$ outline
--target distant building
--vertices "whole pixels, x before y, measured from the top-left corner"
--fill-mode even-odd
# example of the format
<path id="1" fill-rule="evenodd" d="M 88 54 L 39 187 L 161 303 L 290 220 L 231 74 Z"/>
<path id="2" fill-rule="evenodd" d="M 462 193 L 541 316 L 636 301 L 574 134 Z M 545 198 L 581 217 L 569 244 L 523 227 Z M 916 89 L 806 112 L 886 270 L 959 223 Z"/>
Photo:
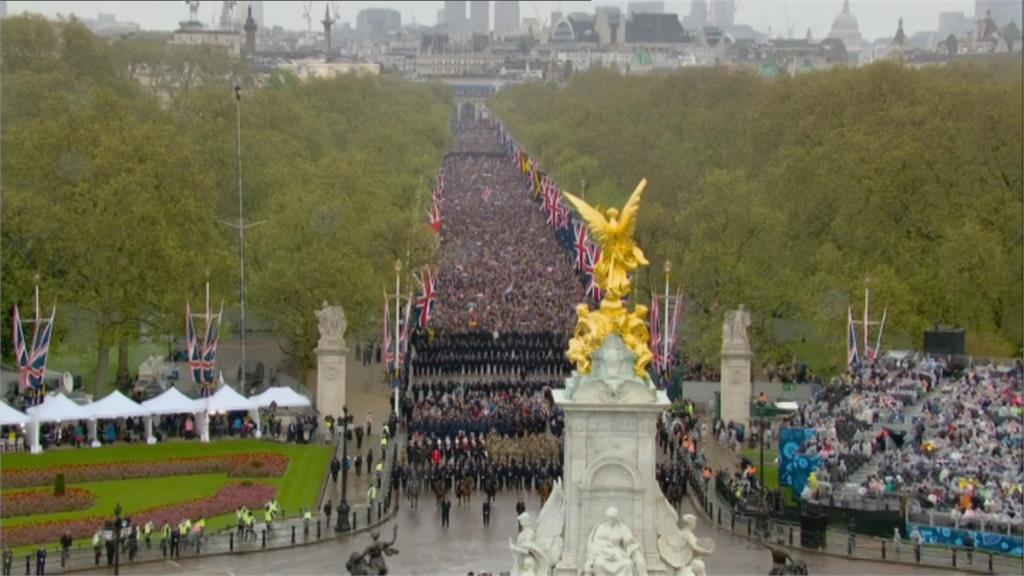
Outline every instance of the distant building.
<path id="1" fill-rule="evenodd" d="M 241 57 L 242 38 L 238 31 L 206 29 L 196 23 L 184 23 L 187 24 L 174 32 L 170 44 L 174 46 L 213 46 L 225 49 L 230 56 Z"/>
<path id="2" fill-rule="evenodd" d="M 859 25 L 856 18 L 850 11 L 849 4 L 849 0 L 844 0 L 841 13 L 834 20 L 828 38 L 841 40 L 845 46 L 848 55 L 852 64 L 857 64 L 861 53 L 865 50 L 866 45 L 859 30 Z"/>
<path id="3" fill-rule="evenodd" d="M 736 3 L 735 0 L 711 0 L 709 13 L 710 19 L 710 23 L 715 26 L 723 28 L 733 26 L 735 22 Z"/>
<path id="4" fill-rule="evenodd" d="M 494 31 L 497 36 L 502 37 L 518 34 L 519 30 L 520 8 L 518 1 L 496 0 L 494 7 Z"/>
<path id="5" fill-rule="evenodd" d="M 708 25 L 708 8 L 706 0 L 692 0 L 690 14 L 683 18 L 683 27 L 687 29 L 696 30 L 702 29 Z"/>
<path id="6" fill-rule="evenodd" d="M 445 15 L 445 9 L 443 8 L 437 10 L 436 17 L 436 25 L 442 25 L 446 24 Z"/>
<path id="7" fill-rule="evenodd" d="M 7 14 L 7 1 L 5 0 L 0 0 L 0 19 L 5 18 Z"/>
<path id="8" fill-rule="evenodd" d="M 643 13 L 634 13 L 626 24 L 626 43 L 633 44 L 660 44 L 683 43 L 687 41 L 687 37 L 681 24 L 676 14 Z"/>
<path id="9" fill-rule="evenodd" d="M 264 4 L 263 0 L 242 0 L 238 2 L 234 12 L 235 25 L 237 29 L 243 29 L 246 18 L 247 19 L 250 7 L 252 10 L 252 17 L 260 34 L 264 29 Z"/>
<path id="10" fill-rule="evenodd" d="M 599 39 L 595 29 L 595 17 L 582 12 L 574 12 L 558 21 L 552 29 L 549 41 L 552 43 L 598 43 Z"/>
<path id="11" fill-rule="evenodd" d="M 400 11 L 388 8 L 367 8 L 357 12 L 356 30 L 359 37 L 362 41 L 376 43 L 391 40 L 400 35 L 402 26 Z"/>
<path id="12" fill-rule="evenodd" d="M 115 15 L 100 12 L 96 19 L 81 19 L 80 22 L 90 30 L 93 34 L 103 37 L 117 37 L 134 33 L 140 31 L 140 25 L 133 22 L 118 21 Z"/>
<path id="13" fill-rule="evenodd" d="M 975 5 L 974 18 L 976 21 L 984 18 L 988 12 L 997 26 L 1001 29 L 1013 21 L 1019 24 L 1022 20 L 1022 0 L 975 0 Z"/>
<path id="14" fill-rule="evenodd" d="M 466 13 L 466 2 L 463 0 L 451 1 L 453 0 L 446 0 L 444 4 L 444 19 L 445 25 L 450 36 L 455 37 L 460 37 L 469 35 L 470 31 Z"/>
<path id="15" fill-rule="evenodd" d="M 665 10 L 665 3 L 662 1 L 633 1 L 627 3 L 627 16 L 631 17 L 635 14 L 662 14 Z"/>
<path id="16" fill-rule="evenodd" d="M 470 27 L 472 35 L 482 35 L 487 36 L 490 32 L 490 4 L 488 0 L 472 0 L 470 3 Z"/>
<path id="17" fill-rule="evenodd" d="M 352 74 L 357 76 L 374 75 L 380 75 L 380 64 L 365 62 L 343 62 L 337 61 L 327 62 L 319 58 L 288 61 L 278 66 L 279 69 L 294 72 L 298 78 L 305 80 L 311 78 L 329 78 L 337 76 Z"/>
<path id="18" fill-rule="evenodd" d="M 619 8 L 614 6 L 600 6 L 596 8 L 594 29 L 597 34 L 599 44 L 604 45 L 619 45 L 625 43 L 625 26 Z"/>

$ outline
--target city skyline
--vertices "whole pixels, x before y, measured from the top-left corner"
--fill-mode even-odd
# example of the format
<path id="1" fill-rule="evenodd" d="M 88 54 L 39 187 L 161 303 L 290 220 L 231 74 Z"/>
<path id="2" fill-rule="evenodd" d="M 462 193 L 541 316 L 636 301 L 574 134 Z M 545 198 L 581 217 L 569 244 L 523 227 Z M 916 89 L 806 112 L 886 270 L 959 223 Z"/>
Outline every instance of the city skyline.
<path id="1" fill-rule="evenodd" d="M 738 0 L 735 23 L 748 25 L 773 37 L 804 37 L 809 28 L 814 38 L 826 37 L 833 21 L 842 9 L 842 0 Z M 891 37 L 895 33 L 898 20 L 902 17 L 907 35 L 939 29 L 939 14 L 943 12 L 963 12 L 967 19 L 974 18 L 975 0 L 851 0 L 850 12 L 857 18 L 863 37 L 868 40 Z M 100 12 L 114 14 L 118 20 L 139 23 L 143 29 L 171 31 L 188 16 L 188 7 L 179 0 L 165 0 L 143 3 L 104 1 L 8 2 L 7 15 L 15 15 L 24 11 L 37 12 L 49 17 L 74 14 L 82 18 L 95 18 Z M 313 2 L 314 30 L 320 30 L 319 21 L 327 4 L 341 7 L 340 21 L 355 26 L 358 11 L 370 7 L 389 7 L 401 12 L 403 25 L 413 22 L 428 26 L 435 24 L 439 10 L 443 9 L 444 2 L 376 1 L 348 1 L 344 2 Z M 549 20 L 553 12 L 569 13 L 578 11 L 592 13 L 597 6 L 617 6 L 625 12 L 629 0 L 571 1 L 520 2 L 520 19 L 538 18 L 542 21 Z M 266 26 L 281 26 L 287 29 L 300 30 L 306 28 L 302 2 L 267 1 L 263 4 Z M 200 4 L 199 19 L 205 23 L 215 22 L 221 11 L 221 1 L 207 1 Z M 665 11 L 679 14 L 680 20 L 690 13 L 691 0 L 665 0 Z M 490 24 L 493 28 L 494 5 L 490 9 Z"/>

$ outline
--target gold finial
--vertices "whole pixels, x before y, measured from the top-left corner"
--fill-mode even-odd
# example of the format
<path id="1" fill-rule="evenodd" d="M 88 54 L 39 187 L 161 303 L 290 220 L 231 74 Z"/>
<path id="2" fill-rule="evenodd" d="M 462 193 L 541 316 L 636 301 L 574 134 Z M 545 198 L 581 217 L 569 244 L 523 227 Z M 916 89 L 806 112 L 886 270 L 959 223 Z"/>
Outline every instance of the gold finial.
<path id="1" fill-rule="evenodd" d="M 633 237 L 641 198 L 646 185 L 645 178 L 637 186 L 621 211 L 615 208 L 607 208 L 603 213 L 580 198 L 566 192 L 562 192 L 586 223 L 591 235 L 601 248 L 601 255 L 594 269 L 595 282 L 605 293 L 598 310 L 591 311 L 586 304 L 577 305 L 578 321 L 566 355 L 583 375 L 590 372 L 590 358 L 607 336 L 613 333 L 619 334 L 628 348 L 635 354 L 634 368 L 637 375 L 646 379 L 646 367 L 653 358 L 648 346 L 649 336 L 646 323 L 648 308 L 638 304 L 632 313 L 624 308 L 622 301 L 633 289 L 629 274 L 641 266 L 649 264 Z M 666 272 L 670 266 L 666 261 Z"/>

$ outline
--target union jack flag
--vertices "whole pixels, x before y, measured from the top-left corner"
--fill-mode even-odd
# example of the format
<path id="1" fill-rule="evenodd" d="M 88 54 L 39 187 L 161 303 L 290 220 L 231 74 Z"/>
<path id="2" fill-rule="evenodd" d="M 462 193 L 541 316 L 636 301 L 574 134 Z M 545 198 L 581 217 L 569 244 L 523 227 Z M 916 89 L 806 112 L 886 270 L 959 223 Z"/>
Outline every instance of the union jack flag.
<path id="1" fill-rule="evenodd" d="M 573 228 L 574 240 L 575 258 L 574 265 L 577 271 L 583 271 L 586 265 L 588 238 L 588 230 L 585 223 L 573 222 Z"/>
<path id="2" fill-rule="evenodd" d="M 199 384 L 203 384 L 202 363 L 202 358 L 201 349 L 198 343 L 197 333 L 195 329 L 193 317 L 190 307 L 190 303 L 186 302 L 186 341 L 189 369 L 194 383 Z"/>
<path id="3" fill-rule="evenodd" d="M 219 331 L 221 322 L 223 307 L 223 303 L 221 307 L 221 312 L 214 317 L 209 317 L 206 332 L 202 349 L 202 358 L 201 362 L 202 372 L 202 383 L 208 386 L 214 384 L 215 380 L 214 373 L 216 366 L 216 354 L 219 342 Z"/>
<path id="4" fill-rule="evenodd" d="M 652 295 L 649 317 L 650 348 L 653 355 L 653 364 L 657 373 L 661 374 L 663 365 L 659 308 L 659 299 L 657 295 Z"/>
<path id="5" fill-rule="evenodd" d="M 385 291 L 384 296 L 383 331 L 382 347 L 384 352 L 383 357 L 386 369 L 391 370 L 394 363 L 394 353 L 390 330 L 390 323 L 389 300 Z"/>
<path id="6" fill-rule="evenodd" d="M 28 384 L 37 391 L 42 390 L 44 385 L 45 373 L 45 368 L 50 342 L 52 338 L 53 324 L 55 316 L 55 306 L 51 312 L 51 317 L 44 324 L 42 330 L 39 330 L 39 320 L 37 319 L 35 334 L 31 353 L 29 357 L 28 372 Z"/>
<path id="7" fill-rule="evenodd" d="M 434 305 L 437 299 L 437 295 L 435 283 L 435 275 L 429 268 L 424 267 L 422 273 L 414 277 L 419 286 L 420 291 L 416 298 L 417 324 L 419 328 L 426 328 L 429 323 Z"/>
<path id="8" fill-rule="evenodd" d="M 848 365 L 851 370 L 852 371 L 859 362 L 859 356 L 857 342 L 857 335 L 854 321 L 852 315 L 852 308 L 848 308 L 848 340 L 847 344 L 848 348 Z"/>
<path id="9" fill-rule="evenodd" d="M 570 211 L 568 207 L 562 205 L 558 205 L 557 209 L 556 222 L 556 227 L 559 229 L 565 229 L 569 227 L 570 217 Z"/>
<path id="10" fill-rule="evenodd" d="M 589 244 L 587 252 L 587 262 L 584 271 L 588 278 L 588 282 L 586 292 L 586 296 L 592 296 L 595 302 L 599 302 L 602 297 L 602 290 L 597 284 L 595 270 L 596 266 L 600 260 L 601 254 L 600 247 L 594 244 Z"/>
<path id="11" fill-rule="evenodd" d="M 19 372 L 19 381 L 20 389 L 25 389 L 28 385 L 29 353 L 19 312 L 17 305 L 15 303 L 13 311 L 13 345 L 16 362 Z"/>

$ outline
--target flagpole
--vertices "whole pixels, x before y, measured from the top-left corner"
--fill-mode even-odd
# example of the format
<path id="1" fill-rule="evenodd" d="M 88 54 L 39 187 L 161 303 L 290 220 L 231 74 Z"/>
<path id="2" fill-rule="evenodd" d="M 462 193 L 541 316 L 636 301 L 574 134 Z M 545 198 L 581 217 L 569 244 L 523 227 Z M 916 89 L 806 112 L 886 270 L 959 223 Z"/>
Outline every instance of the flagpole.
<path id="1" fill-rule="evenodd" d="M 396 283 L 396 288 L 395 297 L 396 301 L 395 308 L 395 328 L 393 337 L 394 345 L 394 364 L 395 368 L 393 377 L 397 379 L 399 376 L 399 357 L 400 351 L 399 346 L 400 334 L 399 330 L 400 310 L 400 276 L 402 265 L 400 259 L 396 259 L 395 265 Z M 396 416 L 399 412 L 399 385 L 394 387 L 394 409 Z"/>
<path id="2" fill-rule="evenodd" d="M 662 364 L 661 368 L 663 372 L 668 365 L 669 315 L 669 287 L 671 268 L 671 262 L 667 258 L 664 264 L 665 282 L 665 298 L 664 321 L 664 330 L 662 335 L 663 345 Z"/>
<path id="3" fill-rule="evenodd" d="M 876 356 L 880 353 L 882 338 L 884 330 L 886 320 L 887 316 L 887 305 L 883 310 L 883 316 L 881 322 L 879 331 L 877 336 L 876 345 Z"/>
<path id="4" fill-rule="evenodd" d="M 865 302 L 864 309 L 863 332 L 864 351 L 865 355 L 868 355 L 869 338 L 868 334 L 869 328 L 869 288 L 865 287 Z"/>

